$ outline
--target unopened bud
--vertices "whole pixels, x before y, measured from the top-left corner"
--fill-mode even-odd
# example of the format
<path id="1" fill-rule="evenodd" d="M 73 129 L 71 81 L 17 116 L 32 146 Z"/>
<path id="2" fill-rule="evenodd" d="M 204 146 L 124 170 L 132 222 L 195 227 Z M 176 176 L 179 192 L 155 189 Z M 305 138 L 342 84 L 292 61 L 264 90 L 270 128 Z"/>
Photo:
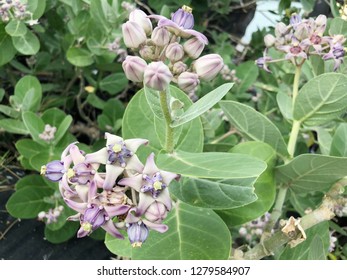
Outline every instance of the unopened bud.
<path id="1" fill-rule="evenodd" d="M 139 57 L 135 56 L 127 56 L 125 60 L 122 64 L 123 69 L 127 78 L 132 81 L 135 82 L 143 82 L 144 72 L 147 66 L 147 64 L 145 60 Z"/>
<path id="2" fill-rule="evenodd" d="M 276 39 L 273 35 L 269 34 L 267 34 L 264 38 L 264 42 L 266 47 L 272 47 L 275 43 Z"/>
<path id="3" fill-rule="evenodd" d="M 198 74 L 190 72 L 183 72 L 183 73 L 179 75 L 177 85 L 178 83 L 179 88 L 188 93 L 193 92 L 195 88 L 199 85 L 200 81 L 199 80 Z"/>
<path id="4" fill-rule="evenodd" d="M 144 46 L 140 49 L 139 53 L 143 59 L 147 60 L 151 60 L 155 59 L 155 48 L 154 46 L 150 46 L 146 45 Z"/>
<path id="5" fill-rule="evenodd" d="M 209 81 L 216 77 L 217 75 L 222 69 L 224 65 L 223 60 L 221 56 L 217 54 L 210 54 L 201 57 L 195 61 L 194 66 L 195 70 L 198 75 L 202 80 Z"/>
<path id="6" fill-rule="evenodd" d="M 122 25 L 122 30 L 124 42 L 127 47 L 132 48 L 138 48 L 141 44 L 145 42 L 147 38 L 144 29 L 137 23 L 133 21 L 128 21 Z"/>
<path id="7" fill-rule="evenodd" d="M 137 23 L 141 26 L 147 35 L 150 35 L 153 29 L 152 24 L 150 20 L 147 16 L 142 10 L 136 9 L 130 13 L 129 16 L 129 20 Z"/>
<path id="8" fill-rule="evenodd" d="M 156 27 L 153 31 L 151 37 L 151 39 L 155 45 L 162 47 L 168 44 L 170 40 L 170 34 L 168 30 L 164 27 Z"/>
<path id="9" fill-rule="evenodd" d="M 275 33 L 276 37 L 281 37 L 285 35 L 288 31 L 288 27 L 282 22 L 280 22 L 276 24 L 275 29 Z"/>
<path id="10" fill-rule="evenodd" d="M 145 71 L 144 76 L 144 83 L 147 87 L 160 91 L 162 91 L 166 89 L 170 83 L 173 76 L 169 69 L 163 62 L 159 61 L 160 62 L 153 62 L 148 65 Z"/>
<path id="11" fill-rule="evenodd" d="M 148 221 L 156 223 L 160 223 L 165 219 L 167 215 L 167 211 L 166 207 L 163 203 L 159 202 L 153 202 L 148 208 L 145 213 L 145 216 Z"/>
<path id="12" fill-rule="evenodd" d="M 182 73 L 187 70 L 187 65 L 181 61 L 179 61 L 175 63 L 172 68 L 172 71 L 174 75 L 178 75 Z"/>
<path id="13" fill-rule="evenodd" d="M 201 54 L 204 48 L 205 44 L 198 39 L 199 38 L 194 37 L 186 41 L 183 46 L 184 50 L 188 55 L 190 57 L 194 59 L 198 58 Z"/>
<path id="14" fill-rule="evenodd" d="M 169 44 L 166 50 L 165 54 L 167 58 L 171 61 L 178 61 L 182 59 L 184 55 L 184 53 L 183 46 L 176 42 Z"/>

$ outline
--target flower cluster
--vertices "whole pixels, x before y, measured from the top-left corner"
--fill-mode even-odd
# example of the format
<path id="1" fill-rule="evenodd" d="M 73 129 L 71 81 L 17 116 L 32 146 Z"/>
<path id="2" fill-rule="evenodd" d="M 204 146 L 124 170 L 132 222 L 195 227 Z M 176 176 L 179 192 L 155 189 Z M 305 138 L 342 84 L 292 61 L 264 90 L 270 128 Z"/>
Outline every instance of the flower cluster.
<path id="1" fill-rule="evenodd" d="M 113 42 L 107 45 L 108 49 L 108 50 L 116 54 L 117 54 L 118 58 L 117 61 L 119 62 L 123 62 L 128 54 L 127 53 L 126 49 L 121 48 L 121 39 L 120 37 L 116 37 Z"/>
<path id="2" fill-rule="evenodd" d="M 123 236 L 118 229 L 126 229 L 131 243 L 134 247 L 139 246 L 146 240 L 150 229 L 163 233 L 169 228 L 162 223 L 166 216 L 167 212 L 171 210 L 172 204 L 168 189 L 170 182 L 174 179 L 178 179 L 178 175 L 167 171 L 159 170 L 154 161 L 154 153 L 148 157 L 144 166 L 135 153 L 140 146 L 148 143 L 147 139 L 131 139 L 125 140 L 118 136 L 106 133 L 106 146 L 95 153 L 86 154 L 77 147 L 74 143 L 69 145 L 62 154 L 61 160 L 54 160 L 41 168 L 41 174 L 51 181 L 59 182 L 59 189 L 62 196 L 67 205 L 78 213 L 67 220 L 79 221 L 81 226 L 77 234 L 78 237 L 84 237 L 101 227 L 115 237 L 123 240 Z M 99 171 L 100 167 L 107 172 Z M 132 193 L 131 198 L 127 196 Z"/>
<path id="3" fill-rule="evenodd" d="M 61 205 L 54 208 L 49 209 L 47 212 L 41 211 L 38 215 L 38 219 L 42 221 L 45 221 L 46 224 L 49 224 L 57 222 L 57 220 L 61 214 L 64 209 L 65 208 Z"/>
<path id="4" fill-rule="evenodd" d="M 295 14 L 290 18 L 290 22 L 288 26 L 281 22 L 276 25 L 275 30 L 275 36 L 269 34 L 265 36 L 264 40 L 266 47 L 263 57 L 256 60 L 256 64 L 261 68 L 269 72 L 268 65 L 271 63 L 287 60 L 298 66 L 302 65 L 307 58 L 311 55 L 317 55 L 321 57 L 325 60 L 333 59 L 335 63 L 334 70 L 336 71 L 342 62 L 345 52 L 343 46 L 346 39 L 343 35 L 335 34 L 328 36 L 324 36 L 327 24 L 327 19 L 325 15 L 320 15 L 315 19 L 311 18 L 307 19 L 301 19 L 300 15 Z M 268 48 L 273 47 L 279 51 L 285 53 L 285 57 L 282 59 L 274 59 L 268 55 Z"/>
<path id="5" fill-rule="evenodd" d="M 20 20 L 23 20 L 31 17 L 33 15 L 28 11 L 27 10 L 27 5 L 22 3 L 18 0 L 0 0 L 0 17 L 3 22 L 7 22 L 12 18 Z"/>
<path id="6" fill-rule="evenodd" d="M 128 79 L 134 82 L 144 82 L 145 86 L 161 91 L 167 88 L 171 81 L 177 84 L 177 86 L 187 93 L 194 93 L 201 80 L 210 81 L 222 70 L 224 64 L 222 58 L 217 54 L 211 54 L 199 57 L 208 41 L 206 37 L 201 33 L 193 29 L 194 23 L 194 19 L 191 8 L 184 6 L 172 14 L 171 20 L 159 15 L 148 16 L 142 11 L 137 9 L 131 12 L 129 16 L 129 20 L 122 25 L 123 38 L 126 46 L 132 49 L 136 56 L 128 56 L 123 63 L 123 69 Z M 153 30 L 153 25 L 151 19 L 157 20 L 157 25 Z M 189 66 L 188 63 L 192 58 L 194 60 Z"/>
<path id="7" fill-rule="evenodd" d="M 245 224 L 239 229 L 239 233 L 241 237 L 245 238 L 246 241 L 251 245 L 255 245 L 257 241 L 262 235 L 266 226 L 270 219 L 271 214 L 267 212 L 267 213 L 263 214 L 265 215 L 257 219 Z"/>
<path id="8" fill-rule="evenodd" d="M 57 130 L 57 128 L 48 124 L 46 124 L 43 132 L 39 134 L 39 138 L 47 142 L 49 142 L 53 140 L 55 136 L 55 134 Z"/>

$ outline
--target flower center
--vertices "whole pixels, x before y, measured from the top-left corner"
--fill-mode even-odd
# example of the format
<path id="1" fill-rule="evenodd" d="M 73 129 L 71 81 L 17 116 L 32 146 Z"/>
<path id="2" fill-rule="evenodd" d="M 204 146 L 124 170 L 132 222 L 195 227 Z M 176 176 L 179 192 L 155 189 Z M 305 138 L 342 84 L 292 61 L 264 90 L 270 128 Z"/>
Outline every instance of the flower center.
<path id="1" fill-rule="evenodd" d="M 290 52 L 293 54 L 299 54 L 302 50 L 303 49 L 299 46 L 294 46 L 290 48 Z"/>
<path id="2" fill-rule="evenodd" d="M 311 36 L 310 41 L 314 44 L 320 44 L 322 40 L 323 39 L 319 36 L 314 34 L 314 35 Z"/>
<path id="3" fill-rule="evenodd" d="M 87 232 L 91 232 L 92 230 L 92 224 L 88 222 L 85 222 L 81 224 L 82 229 Z"/>
<path id="4" fill-rule="evenodd" d="M 119 144 L 115 144 L 112 148 L 112 150 L 116 153 L 118 153 L 122 150 L 122 146 Z"/>
<path id="5" fill-rule="evenodd" d="M 163 190 L 167 187 L 165 183 L 163 183 L 163 179 L 159 171 L 151 177 L 145 174 L 143 177 L 144 185 L 140 188 L 141 192 L 149 192 L 151 193 L 153 198 L 157 198 Z"/>
<path id="6" fill-rule="evenodd" d="M 161 190 L 162 188 L 163 183 L 159 181 L 155 181 L 157 182 L 154 182 L 153 186 L 155 190 Z"/>
<path id="7" fill-rule="evenodd" d="M 75 176 L 75 171 L 71 168 L 69 168 L 67 174 L 68 179 L 69 179 Z"/>
<path id="8" fill-rule="evenodd" d="M 44 166 L 41 166 L 40 175 L 45 175 L 47 170 L 47 169 L 46 165 L 42 165 Z"/>
<path id="9" fill-rule="evenodd" d="M 188 6 L 184 5 L 182 6 L 182 10 L 188 13 L 192 13 L 192 8 Z"/>
<path id="10" fill-rule="evenodd" d="M 126 165 L 126 159 L 131 157 L 133 156 L 133 152 L 132 152 L 126 147 L 124 143 L 120 142 L 121 143 L 116 143 L 107 147 L 108 155 L 109 155 L 108 160 L 108 164 L 114 164 L 118 162 L 120 166 L 124 168 Z"/>

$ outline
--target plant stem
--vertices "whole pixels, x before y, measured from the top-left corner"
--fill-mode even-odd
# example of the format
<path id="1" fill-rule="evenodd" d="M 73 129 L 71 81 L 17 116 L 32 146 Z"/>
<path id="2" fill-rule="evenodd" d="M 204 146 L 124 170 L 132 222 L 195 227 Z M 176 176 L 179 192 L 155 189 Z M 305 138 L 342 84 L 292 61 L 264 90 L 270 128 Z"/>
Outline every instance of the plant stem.
<path id="1" fill-rule="evenodd" d="M 266 232 L 270 233 L 273 228 L 280 217 L 282 213 L 282 210 L 285 199 L 287 193 L 287 189 L 289 188 L 281 186 L 279 189 L 276 200 L 275 205 L 272 211 L 270 219 L 267 225 L 266 224 L 265 232 Z"/>
<path id="2" fill-rule="evenodd" d="M 301 122 L 299 121 L 293 120 L 293 123 L 288 144 L 288 152 L 290 156 L 291 160 L 294 157 L 295 149 L 296 144 L 298 135 L 300 130 Z M 292 107 L 294 111 L 294 108 L 295 102 L 298 95 L 299 87 L 299 83 L 301 71 L 301 66 L 297 66 L 296 69 L 295 73 L 293 86 L 292 101 Z"/>
<path id="3" fill-rule="evenodd" d="M 164 116 L 166 124 L 166 130 L 165 145 L 165 149 L 168 153 L 172 153 L 174 148 L 174 135 L 173 128 L 169 125 L 173 122 L 172 121 L 170 110 L 168 97 L 168 93 L 165 91 L 163 91 L 159 93 L 160 97 L 160 103 Z"/>

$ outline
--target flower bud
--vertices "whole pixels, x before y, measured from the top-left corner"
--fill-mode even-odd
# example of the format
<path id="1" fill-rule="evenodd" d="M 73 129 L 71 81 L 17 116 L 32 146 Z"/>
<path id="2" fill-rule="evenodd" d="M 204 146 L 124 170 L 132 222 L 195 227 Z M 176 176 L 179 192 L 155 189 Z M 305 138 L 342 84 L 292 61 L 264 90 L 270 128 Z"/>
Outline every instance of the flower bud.
<path id="1" fill-rule="evenodd" d="M 169 44 L 165 52 L 166 57 L 171 61 L 178 61 L 182 59 L 184 55 L 184 53 L 183 46 L 176 42 Z"/>
<path id="2" fill-rule="evenodd" d="M 264 42 L 266 47 L 272 47 L 275 43 L 276 39 L 273 35 L 269 34 L 267 34 L 264 38 Z"/>
<path id="3" fill-rule="evenodd" d="M 276 24 L 275 29 L 275 33 L 276 37 L 281 37 L 285 35 L 288 31 L 288 27 L 282 22 L 280 22 Z"/>
<path id="4" fill-rule="evenodd" d="M 148 221 L 156 223 L 160 223 L 165 219 L 167 215 L 167 211 L 166 207 L 163 203 L 154 201 L 149 207 L 148 207 L 145 213 L 145 216 Z"/>
<path id="5" fill-rule="evenodd" d="M 153 31 L 152 36 L 151 34 L 151 39 L 155 45 L 162 47 L 168 44 L 170 40 L 170 34 L 168 30 L 166 28 L 162 27 L 156 27 Z"/>
<path id="6" fill-rule="evenodd" d="M 135 22 L 141 26 L 147 35 L 150 35 L 153 29 L 152 24 L 150 20 L 145 13 L 142 10 L 136 9 L 129 14 L 129 21 L 131 21 Z"/>
<path id="7" fill-rule="evenodd" d="M 122 64 L 123 69 L 127 78 L 128 79 L 134 82 L 142 82 L 143 80 L 144 72 L 147 66 L 147 64 L 145 60 L 139 57 L 135 56 L 127 56 L 125 60 Z"/>
<path id="8" fill-rule="evenodd" d="M 169 69 L 163 62 L 159 61 L 160 62 L 153 62 L 148 65 L 145 71 L 144 76 L 144 83 L 147 87 L 160 91 L 162 91 L 166 89 L 170 83 L 173 76 Z"/>
<path id="9" fill-rule="evenodd" d="M 187 65 L 181 61 L 179 61 L 175 63 L 172 68 L 172 71 L 174 75 L 178 75 L 187 70 Z"/>
<path id="10" fill-rule="evenodd" d="M 205 44 L 198 39 L 199 38 L 194 37 L 186 41 L 183 46 L 184 50 L 188 55 L 190 57 L 194 59 L 198 58 L 201 54 L 204 48 Z"/>
<path id="11" fill-rule="evenodd" d="M 148 228 L 143 222 L 139 221 L 140 222 L 131 223 L 128 228 L 127 231 L 128 237 L 130 242 L 133 247 L 141 247 L 142 243 L 147 239 L 149 233 L 149 229 Z"/>
<path id="12" fill-rule="evenodd" d="M 210 54 L 201 57 L 195 61 L 194 66 L 195 71 L 198 75 L 200 79 L 207 81 L 209 81 L 216 77 L 216 76 L 222 69 L 224 65 L 223 60 L 221 56 L 217 54 Z"/>
<path id="13" fill-rule="evenodd" d="M 188 93 L 192 92 L 198 86 L 200 82 L 199 79 L 198 74 L 190 72 L 183 72 L 183 73 L 179 75 L 177 85 L 178 83 L 179 88 Z"/>
<path id="14" fill-rule="evenodd" d="M 192 29 L 194 25 L 194 18 L 192 14 L 192 9 L 189 7 L 184 5 L 183 7 L 179 9 L 174 13 L 172 15 L 171 20 L 177 24 L 179 26 L 184 28 L 185 29 Z"/>
<path id="15" fill-rule="evenodd" d="M 64 163 L 58 160 L 54 160 L 54 161 L 47 163 L 47 165 L 42 166 L 41 169 L 41 175 L 43 175 L 48 179 L 54 182 L 61 180 L 65 172 L 64 165 Z"/>
<path id="16" fill-rule="evenodd" d="M 140 49 L 139 53 L 143 59 L 148 60 L 154 60 L 155 58 L 155 48 L 154 46 L 150 46 L 146 45 L 144 46 Z"/>
<path id="17" fill-rule="evenodd" d="M 144 29 L 137 23 L 132 21 L 128 21 L 122 25 L 122 30 L 124 42 L 127 47 L 132 48 L 138 48 L 141 44 L 145 42 L 147 38 Z"/>

